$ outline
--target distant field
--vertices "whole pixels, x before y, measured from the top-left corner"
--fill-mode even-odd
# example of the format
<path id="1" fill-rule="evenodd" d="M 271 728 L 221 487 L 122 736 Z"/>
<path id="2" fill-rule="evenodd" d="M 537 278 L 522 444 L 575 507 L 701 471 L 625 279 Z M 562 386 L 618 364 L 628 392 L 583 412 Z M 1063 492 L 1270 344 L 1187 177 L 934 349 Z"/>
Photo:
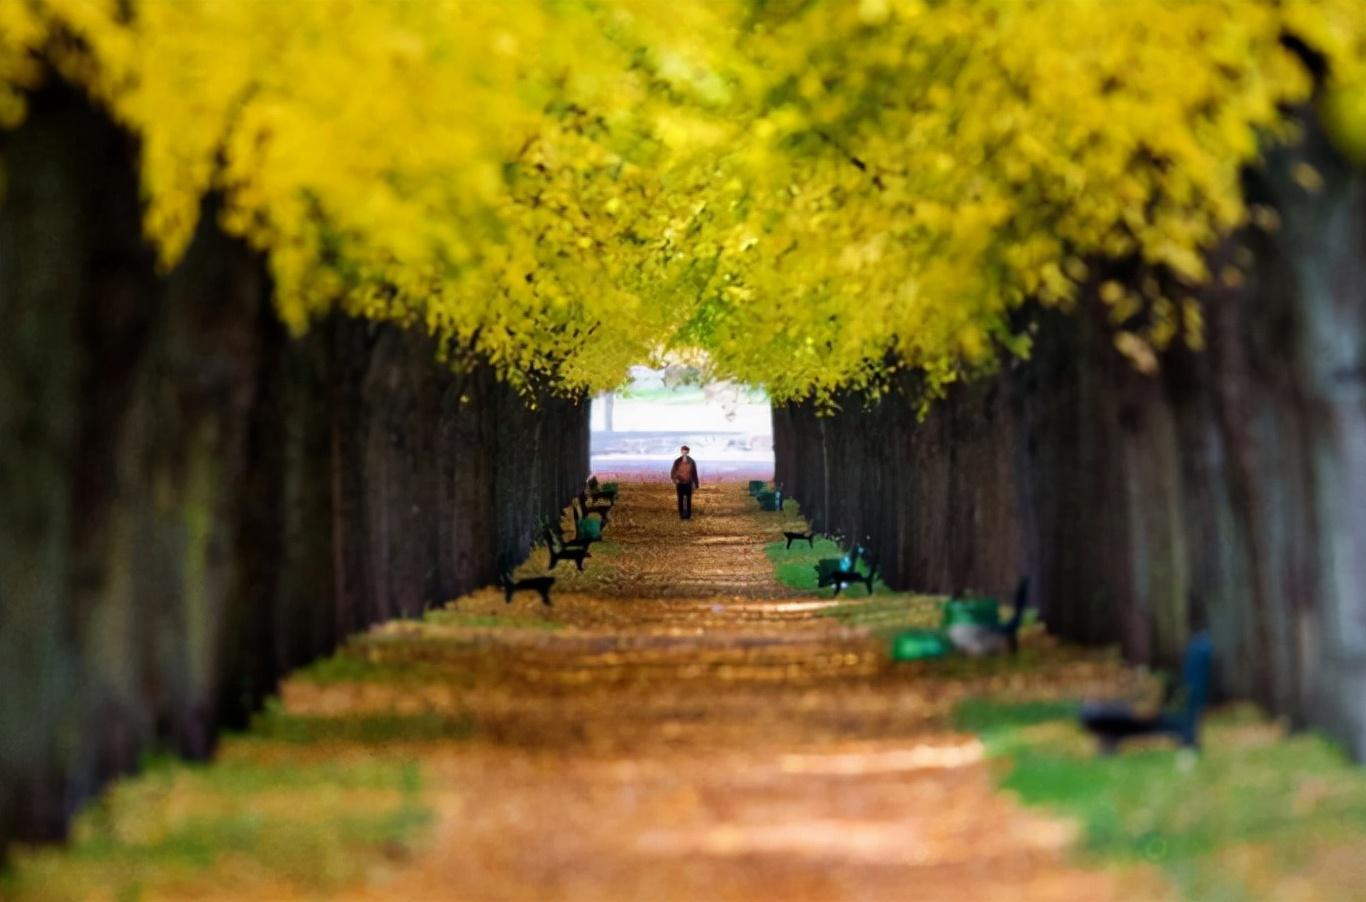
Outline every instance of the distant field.
<path id="1" fill-rule="evenodd" d="M 736 395 L 729 393 L 714 399 L 708 399 L 700 386 L 682 386 L 677 388 L 656 387 L 644 388 L 629 388 L 617 393 L 618 399 L 624 401 L 644 401 L 663 404 L 719 404 L 735 400 L 743 404 L 768 404 L 767 394 L 762 391 L 753 389 L 742 390 Z"/>

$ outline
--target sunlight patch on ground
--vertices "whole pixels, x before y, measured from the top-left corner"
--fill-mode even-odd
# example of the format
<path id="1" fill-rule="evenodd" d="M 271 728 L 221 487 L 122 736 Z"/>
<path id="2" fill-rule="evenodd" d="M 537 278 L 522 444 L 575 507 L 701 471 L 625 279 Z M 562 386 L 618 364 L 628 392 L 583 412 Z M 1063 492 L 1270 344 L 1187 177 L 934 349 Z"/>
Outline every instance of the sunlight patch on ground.
<path id="1" fill-rule="evenodd" d="M 696 832 L 654 831 L 641 836 L 637 844 L 640 850 L 657 853 L 739 856 L 757 853 L 811 856 L 819 859 L 840 858 L 872 864 L 896 862 L 903 863 L 920 863 L 929 858 L 928 853 L 904 823 L 896 822 L 823 819 L 808 819 L 745 827 L 723 825 Z"/>
<path id="2" fill-rule="evenodd" d="M 910 748 L 829 754 L 788 754 L 779 758 L 779 768 L 786 774 L 807 774 L 856 775 L 876 773 L 887 773 L 961 767 L 981 761 L 985 753 L 982 744 L 974 738 L 957 744 L 938 745 L 920 744 Z"/>

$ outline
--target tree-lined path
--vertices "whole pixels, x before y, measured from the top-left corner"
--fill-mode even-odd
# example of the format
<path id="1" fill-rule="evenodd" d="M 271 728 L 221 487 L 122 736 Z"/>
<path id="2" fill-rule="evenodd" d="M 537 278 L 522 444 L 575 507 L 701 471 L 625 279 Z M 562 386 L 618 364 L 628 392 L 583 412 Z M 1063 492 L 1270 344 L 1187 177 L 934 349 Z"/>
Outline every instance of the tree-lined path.
<path id="1" fill-rule="evenodd" d="M 784 515 L 759 513 L 740 484 L 703 487 L 694 521 L 677 521 L 670 485 L 629 485 L 586 572 L 570 577 L 564 564 L 551 610 L 527 593 L 508 605 L 494 588 L 474 593 L 422 621 L 392 621 L 355 640 L 334 660 L 284 684 L 281 705 L 257 725 L 262 738 L 229 741 L 212 770 L 246 760 L 300 761 L 370 759 L 418 762 L 426 822 L 388 856 L 357 845 L 358 867 L 321 893 L 328 896 L 418 899 L 1138 899 L 1148 891 L 1064 862 L 1074 832 L 997 792 L 979 741 L 948 728 L 953 705 L 985 683 L 889 664 L 881 643 L 822 614 L 832 601 L 798 594 L 775 581 L 766 553 Z M 320 886 L 281 870 L 236 866 L 228 848 L 217 863 L 190 879 L 152 888 L 152 896 L 313 897 Z M 1095 663 L 1058 657 L 1045 679 L 1080 692 L 1100 671 Z M 539 549 L 521 572 L 542 572 L 545 552 Z M 193 800 L 168 822 L 197 816 Z M 177 807 L 175 792 L 150 804 Z M 1028 678 L 1020 677 L 1012 692 L 1029 694 Z"/>
<path id="2" fill-rule="evenodd" d="M 0 0 L 0 575 L 0 896 L 86 899 L 383 895 L 405 898 L 1139 897 L 1154 886 L 1146 873 L 1077 870 L 1064 829 L 1035 811 L 1074 816 L 1093 867 L 1150 863 L 1187 898 L 1345 899 L 1366 883 L 1366 460 L 1366 23 L 1361 0 L 802 0 L 505 0 Z M 545 571 L 544 526 L 613 462 L 591 457 L 591 398 L 618 391 L 637 363 L 760 390 L 772 402 L 773 477 L 805 515 L 757 512 L 737 486 L 707 486 L 696 522 L 679 524 L 667 485 L 631 487 L 582 575 L 559 568 L 554 607 L 491 589 L 518 560 L 525 579 Z M 1031 611 L 1020 654 L 891 664 L 889 646 L 984 651 L 1018 627 L 959 623 L 949 593 L 1005 599 L 1024 576 Z M 1146 745 L 1103 759 L 1077 725 L 1078 702 L 1104 692 L 1135 706 L 1089 718 L 1091 728 L 1171 726 L 1202 752 Z M 885 585 L 836 603 L 806 587 L 857 539 Z M 806 550 L 773 547 L 784 527 L 821 534 Z M 1167 709 L 1154 673 L 1177 674 L 1194 662 Z M 703 452 L 712 479 L 744 477 Z"/>

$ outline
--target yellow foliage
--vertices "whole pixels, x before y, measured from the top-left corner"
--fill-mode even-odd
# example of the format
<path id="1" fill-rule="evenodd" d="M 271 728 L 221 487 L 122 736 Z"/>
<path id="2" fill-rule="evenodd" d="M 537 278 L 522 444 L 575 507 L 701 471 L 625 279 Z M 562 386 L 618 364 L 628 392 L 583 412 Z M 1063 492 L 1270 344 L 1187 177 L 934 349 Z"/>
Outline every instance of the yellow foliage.
<path id="1" fill-rule="evenodd" d="M 1292 34 L 1329 63 L 1322 110 L 1346 152 L 1366 158 L 1366 19 L 1359 0 L 897 0 L 670 3 L 665 0 L 307 0 L 0 0 L 0 127 L 13 127 L 46 66 L 83 85 L 142 139 L 148 230 L 170 267 L 192 237 L 205 193 L 221 194 L 222 224 L 268 255 L 282 319 L 297 331 L 327 309 L 429 328 L 452 360 L 479 353 L 517 384 L 549 383 L 572 393 L 614 386 L 633 362 L 699 349 L 715 373 L 766 386 L 778 398 L 829 397 L 843 387 L 877 388 L 895 368 L 918 367 L 939 388 L 1026 339 L 1009 334 L 1007 313 L 1028 299 L 1070 309 L 1100 260 L 1139 263 L 1184 294 L 1208 279 L 1204 251 L 1247 219 L 1269 229 L 1275 212 L 1245 209 L 1238 176 L 1270 142 L 1290 136 L 1280 111 L 1310 99 L 1311 75 L 1282 40 Z M 1169 341 L 1201 342 L 1199 306 L 1112 282 L 1100 286 L 1124 352 L 1146 369 Z"/>

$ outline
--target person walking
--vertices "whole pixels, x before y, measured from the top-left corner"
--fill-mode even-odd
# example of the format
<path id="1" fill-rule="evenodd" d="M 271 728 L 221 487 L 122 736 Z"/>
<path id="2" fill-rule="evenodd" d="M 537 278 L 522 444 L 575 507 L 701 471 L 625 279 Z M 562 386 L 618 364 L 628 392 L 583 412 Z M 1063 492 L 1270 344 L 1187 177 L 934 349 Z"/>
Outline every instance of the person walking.
<path id="1" fill-rule="evenodd" d="M 691 518 L 692 510 L 692 492 L 699 484 L 698 474 L 695 461 L 690 457 L 690 448 L 684 444 L 681 448 L 681 456 L 674 461 L 671 470 L 671 478 L 676 486 L 680 519 L 686 520 Z"/>

